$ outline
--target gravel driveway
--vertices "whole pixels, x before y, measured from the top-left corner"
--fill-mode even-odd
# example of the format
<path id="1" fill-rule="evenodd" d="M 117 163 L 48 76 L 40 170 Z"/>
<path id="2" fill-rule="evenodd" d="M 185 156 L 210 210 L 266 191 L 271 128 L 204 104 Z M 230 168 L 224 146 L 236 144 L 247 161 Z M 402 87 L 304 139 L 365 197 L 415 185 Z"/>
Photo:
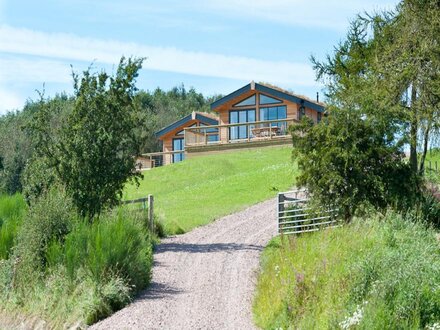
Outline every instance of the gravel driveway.
<path id="1" fill-rule="evenodd" d="M 196 229 L 184 235 L 163 239 L 154 254 L 153 278 L 150 287 L 128 306 L 106 319 L 94 325 L 91 329 L 254 329 L 251 307 L 260 253 L 269 240 L 276 234 L 276 200 L 272 199 L 255 205 L 243 211 L 222 218 L 208 225 Z"/>

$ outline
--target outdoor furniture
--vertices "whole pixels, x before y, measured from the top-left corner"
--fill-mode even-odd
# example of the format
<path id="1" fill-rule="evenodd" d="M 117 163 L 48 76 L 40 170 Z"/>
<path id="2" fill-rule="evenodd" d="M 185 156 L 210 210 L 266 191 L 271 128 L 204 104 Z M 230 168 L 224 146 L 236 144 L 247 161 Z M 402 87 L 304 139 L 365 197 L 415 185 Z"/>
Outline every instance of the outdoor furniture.
<path id="1" fill-rule="evenodd" d="M 270 127 L 258 127 L 252 128 L 252 134 L 256 137 L 267 137 L 276 136 L 278 133 L 280 129 L 278 126 L 274 126 Z"/>

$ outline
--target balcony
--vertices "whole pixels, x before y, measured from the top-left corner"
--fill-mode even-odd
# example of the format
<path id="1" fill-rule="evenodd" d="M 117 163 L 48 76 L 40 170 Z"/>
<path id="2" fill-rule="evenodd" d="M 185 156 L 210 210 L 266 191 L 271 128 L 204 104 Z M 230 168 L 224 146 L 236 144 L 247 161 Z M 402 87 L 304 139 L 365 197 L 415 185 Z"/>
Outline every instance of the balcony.
<path id="1" fill-rule="evenodd" d="M 231 149 L 235 146 L 249 146 L 255 144 L 257 145 L 284 144 L 285 140 L 290 141 L 290 135 L 288 131 L 288 127 L 293 124 L 298 123 L 298 120 L 290 118 L 285 119 L 281 119 L 242 123 L 229 124 L 210 126 L 189 127 L 184 129 L 185 141 L 185 150 L 189 152 L 198 149 L 204 150 L 213 149 Z"/>

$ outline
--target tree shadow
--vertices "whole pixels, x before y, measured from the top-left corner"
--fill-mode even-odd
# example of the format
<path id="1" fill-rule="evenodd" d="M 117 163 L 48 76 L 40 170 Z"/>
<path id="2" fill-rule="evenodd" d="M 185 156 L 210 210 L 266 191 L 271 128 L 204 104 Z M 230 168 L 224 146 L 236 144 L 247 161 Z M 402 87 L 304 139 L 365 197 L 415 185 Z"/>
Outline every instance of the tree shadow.
<path id="1" fill-rule="evenodd" d="M 142 300 L 156 299 L 160 299 L 164 298 L 168 296 L 180 294 L 184 293 L 184 291 L 170 286 L 159 283 L 153 281 L 153 282 L 150 283 L 149 287 L 138 295 L 134 301 L 134 302 Z"/>
<path id="2" fill-rule="evenodd" d="M 176 252 L 199 253 L 227 252 L 229 253 L 237 251 L 262 251 L 264 246 L 250 244 L 234 243 L 217 243 L 203 244 L 181 243 L 160 243 L 157 247 L 154 254 L 158 254 L 168 252 Z"/>

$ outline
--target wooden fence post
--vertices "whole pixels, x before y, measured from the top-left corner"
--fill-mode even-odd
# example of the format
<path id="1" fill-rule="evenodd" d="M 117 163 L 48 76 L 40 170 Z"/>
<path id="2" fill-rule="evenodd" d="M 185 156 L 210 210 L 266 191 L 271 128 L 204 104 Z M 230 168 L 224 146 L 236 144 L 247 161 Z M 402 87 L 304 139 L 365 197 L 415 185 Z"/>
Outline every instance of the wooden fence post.
<path id="1" fill-rule="evenodd" d="M 154 199 L 153 195 L 149 194 L 148 197 L 148 215 L 149 225 L 151 233 L 154 233 Z"/>

